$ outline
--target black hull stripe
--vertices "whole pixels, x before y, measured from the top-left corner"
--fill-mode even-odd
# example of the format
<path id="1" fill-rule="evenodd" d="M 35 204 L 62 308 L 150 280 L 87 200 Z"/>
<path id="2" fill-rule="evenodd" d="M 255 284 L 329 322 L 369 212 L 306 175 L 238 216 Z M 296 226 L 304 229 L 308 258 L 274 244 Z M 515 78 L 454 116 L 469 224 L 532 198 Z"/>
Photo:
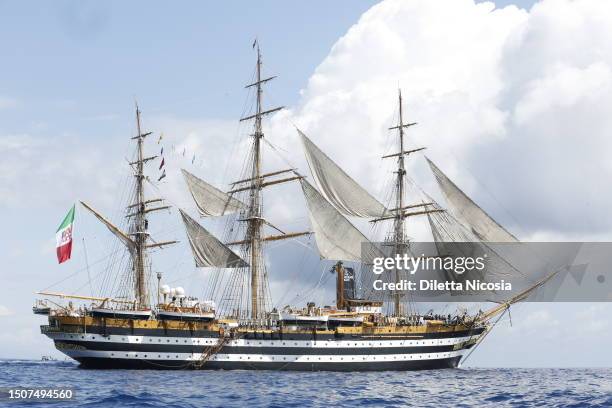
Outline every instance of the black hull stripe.
<path id="1" fill-rule="evenodd" d="M 432 360 L 412 361 L 358 362 L 327 363 L 285 362 L 233 362 L 209 361 L 204 364 L 202 369 L 247 370 L 304 371 L 400 371 L 457 368 L 461 356 Z M 103 369 L 189 369 L 194 367 L 188 362 L 180 360 L 169 361 L 161 360 L 117 359 L 89 357 L 77 358 L 82 368 Z"/>
<path id="2" fill-rule="evenodd" d="M 278 355 L 371 355 L 427 353 L 448 352 L 454 350 L 454 345 L 445 345 L 441 346 L 391 347 L 346 348 L 334 347 L 257 347 L 239 346 L 223 347 L 219 353 L 224 354 L 252 354 L 257 355 L 261 354 Z M 81 346 L 89 350 L 104 351 L 142 352 L 159 353 L 163 352 L 172 353 L 203 353 L 211 346 L 171 344 L 154 344 L 104 342 L 86 341 L 59 340 L 55 343 L 61 343 Z"/>
<path id="3" fill-rule="evenodd" d="M 362 341 L 377 341 L 381 339 L 389 340 L 394 339 L 400 340 L 404 339 L 408 340 L 431 339 L 466 337 L 477 335 L 483 332 L 485 328 L 476 328 L 476 329 L 451 332 L 436 332 L 417 334 L 398 334 L 386 333 L 378 335 L 358 334 L 321 334 L 284 332 L 266 333 L 249 333 L 241 338 L 248 340 L 306 340 L 327 341 L 339 340 Z M 217 338 L 220 334 L 216 331 L 194 330 L 196 331 L 184 330 L 142 329 L 134 328 L 136 329 L 113 327 L 93 326 L 87 326 L 87 333 L 103 335 L 126 335 L 188 338 L 192 337 L 205 338 Z M 82 330 L 82 326 L 74 326 L 75 331 L 74 336 L 83 335 L 77 331 Z"/>

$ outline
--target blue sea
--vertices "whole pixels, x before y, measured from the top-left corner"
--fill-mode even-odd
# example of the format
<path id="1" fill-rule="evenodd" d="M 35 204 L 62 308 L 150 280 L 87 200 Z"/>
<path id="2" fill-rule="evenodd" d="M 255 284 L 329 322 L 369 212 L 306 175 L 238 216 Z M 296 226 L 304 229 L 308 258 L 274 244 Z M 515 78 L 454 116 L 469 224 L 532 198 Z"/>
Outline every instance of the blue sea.
<path id="1" fill-rule="evenodd" d="M 0 364 L 0 387 L 74 387 L 74 400 L 53 403 L 37 402 L 0 401 L 0 406 L 12 407 L 33 406 L 72 407 L 257 407 L 334 407 L 338 406 L 381 407 L 417 406 L 422 407 L 550 406 L 565 407 L 612 407 L 612 369 L 479 369 L 473 368 L 411 372 L 345 373 L 314 372 L 310 373 L 267 371 L 174 371 L 88 370 L 80 369 L 73 362 L 46 362 L 15 360 L 2 360 Z"/>

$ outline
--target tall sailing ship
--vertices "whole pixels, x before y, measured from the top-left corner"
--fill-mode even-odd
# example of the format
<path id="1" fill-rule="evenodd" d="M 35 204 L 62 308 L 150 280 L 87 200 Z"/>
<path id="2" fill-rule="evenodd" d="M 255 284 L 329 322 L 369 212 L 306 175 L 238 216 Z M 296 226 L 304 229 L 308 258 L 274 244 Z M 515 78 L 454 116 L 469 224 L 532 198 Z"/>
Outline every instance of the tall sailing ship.
<path id="1" fill-rule="evenodd" d="M 48 316 L 48 324 L 41 326 L 41 332 L 53 341 L 57 349 L 87 368 L 317 370 L 357 371 L 455 368 L 492 328 L 492 319 L 505 311 L 510 305 L 523 299 L 543 281 L 485 312 L 472 315 L 462 312 L 443 316 L 418 312 L 414 303 L 399 291 L 382 298 L 371 291 L 365 281 L 368 274 L 362 246 L 368 239 L 348 218 L 357 217 L 390 226 L 385 243 L 397 253 L 405 252 L 412 245 L 405 231 L 408 217 L 427 217 L 435 241 L 516 242 L 516 238 L 491 218 L 429 160 L 429 164 L 449 206 L 449 212 L 431 198 L 417 202 L 407 201 L 405 160 L 424 148 L 406 149 L 405 131 L 414 124 L 404 122 L 401 91 L 398 98 L 400 120 L 391 130 L 397 132 L 397 151 L 383 157 L 397 162 L 393 183 L 393 199 L 385 206 L 356 182 L 309 138 L 298 130 L 313 182 L 294 168 L 266 172 L 262 171 L 262 146 L 265 142 L 262 121 L 264 117 L 283 108 L 264 109 L 263 104 L 263 86 L 275 77 L 262 78 L 261 54 L 257 45 L 256 79 L 246 87 L 255 89 L 255 112 L 240 121 L 253 121 L 253 133 L 244 173 L 226 192 L 183 169 L 183 175 L 200 217 L 227 217 L 227 237 L 219 240 L 184 209 L 179 210 L 196 268 L 213 268 L 213 274 L 229 273 L 224 286 L 209 288 L 219 302 L 186 296 L 183 288 L 171 288 L 161 282 L 161 273 L 153 276 L 149 250 L 174 245 L 177 241 L 156 241 L 149 231 L 149 213 L 169 209 L 162 198 L 145 195 L 149 181 L 144 169 L 156 156 L 145 157 L 145 143 L 152 132 L 142 132 L 140 112 L 136 107 L 136 159 L 129 163 L 134 175 L 132 200 L 126 208 L 127 226 L 125 232 L 87 203 L 81 202 L 125 247 L 129 262 L 125 269 L 125 293 L 99 297 L 41 291 L 33 312 Z M 321 306 L 310 302 L 304 307 L 273 308 L 264 253 L 267 243 L 312 235 L 322 262 L 328 262 L 336 276 L 336 300 L 334 306 Z M 267 218 L 262 197 L 267 187 L 290 182 L 299 183 L 303 193 L 312 231 L 286 232 L 277 227 Z M 397 271 L 387 280 L 399 282 L 403 276 Z M 356 276 L 361 275 L 361 288 Z"/>

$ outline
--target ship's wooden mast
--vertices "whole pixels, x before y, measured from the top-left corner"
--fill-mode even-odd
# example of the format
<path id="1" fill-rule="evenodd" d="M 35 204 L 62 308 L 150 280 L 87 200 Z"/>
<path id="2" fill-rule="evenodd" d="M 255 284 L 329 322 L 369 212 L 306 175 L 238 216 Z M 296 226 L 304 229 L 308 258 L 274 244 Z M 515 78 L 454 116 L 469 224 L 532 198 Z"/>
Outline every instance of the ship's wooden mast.
<path id="1" fill-rule="evenodd" d="M 409 123 L 405 124 L 403 120 L 403 107 L 401 89 L 398 89 L 398 95 L 399 115 L 398 124 L 389 130 L 398 130 L 398 136 L 399 152 L 385 157 L 397 157 L 396 184 L 395 182 L 396 210 L 393 219 L 394 219 L 393 240 L 396 254 L 401 254 L 405 253 L 407 243 L 405 235 L 405 219 L 411 215 L 416 215 L 413 213 L 407 213 L 403 211 L 408 208 L 414 208 L 414 206 L 405 207 L 405 177 L 406 173 L 405 166 L 405 156 L 414 151 L 406 151 L 404 145 L 404 132 L 405 128 L 415 125 L 417 123 Z M 400 290 L 393 293 L 394 311 L 394 315 L 398 316 L 402 314 L 401 299 Z M 398 268 L 395 271 L 395 280 L 398 284 L 401 279 Z"/>
<path id="2" fill-rule="evenodd" d="M 404 133 L 403 114 L 401 90 L 399 90 L 398 98 L 399 106 L 399 122 L 398 126 L 399 140 L 399 149 L 397 174 L 396 189 L 396 208 L 404 208 L 404 178 L 405 174 L 404 155 Z M 404 218 L 401 212 L 398 212 L 394 223 L 394 241 L 397 247 L 397 253 L 403 252 L 404 240 Z M 394 311 L 395 315 L 401 315 L 401 304 L 399 291 L 394 292 Z M 396 269 L 395 277 L 396 283 L 400 281 L 399 271 Z"/>
<path id="3" fill-rule="evenodd" d="M 261 143 L 264 136 L 262 125 L 263 116 L 282 109 L 282 107 L 263 111 L 262 104 L 263 91 L 262 84 L 269 81 L 275 77 L 262 79 L 261 75 L 262 61 L 260 47 L 256 42 L 257 50 L 256 81 L 246 87 L 256 86 L 256 109 L 254 115 L 243 117 L 241 121 L 255 119 L 253 138 L 253 153 L 250 179 L 244 180 L 250 183 L 247 188 L 239 189 L 234 189 L 240 191 L 249 191 L 249 200 L 246 236 L 243 242 L 247 247 L 250 253 L 250 318 L 257 319 L 264 312 L 265 304 L 265 268 L 263 262 L 262 239 L 262 231 L 265 221 L 262 216 L 261 190 L 264 186 L 264 176 L 261 171 Z"/>
<path id="4" fill-rule="evenodd" d="M 135 289 L 136 299 L 140 307 L 147 307 L 149 302 L 148 289 L 146 283 L 145 269 L 146 255 L 146 244 L 148 237 L 147 229 L 148 223 L 145 210 L 144 187 L 144 167 L 143 140 L 146 134 L 142 134 L 141 128 L 140 111 L 136 103 L 137 144 L 137 156 L 135 177 L 136 181 L 136 197 L 134 219 L 134 229 L 135 253 L 133 259 L 133 264 L 135 280 Z"/>
<path id="5" fill-rule="evenodd" d="M 391 236 L 391 240 L 396 254 L 405 254 L 408 246 L 408 240 L 405 234 L 405 219 L 409 217 L 425 215 L 431 213 L 444 211 L 443 210 L 434 208 L 428 208 L 434 203 L 430 202 L 425 202 L 405 205 L 405 178 L 406 174 L 405 165 L 405 157 L 417 152 L 425 149 L 424 147 L 406 150 L 404 145 L 405 139 L 405 129 L 417 124 L 416 122 L 408 123 L 404 123 L 401 88 L 398 92 L 399 116 L 397 125 L 389 128 L 389 130 L 398 130 L 398 136 L 399 152 L 385 155 L 381 158 L 397 158 L 397 165 L 395 187 L 395 208 L 389 209 L 390 215 L 385 215 L 369 221 L 373 223 L 389 220 L 393 220 L 394 224 Z M 400 291 L 395 291 L 393 295 L 394 310 L 393 315 L 398 316 L 403 314 Z M 399 283 L 401 279 L 398 268 L 395 271 L 395 282 Z"/>
<path id="6" fill-rule="evenodd" d="M 251 173 L 249 177 L 231 183 L 232 188 L 228 193 L 248 192 L 249 196 L 248 202 L 247 217 L 241 221 L 247 222 L 247 229 L 244 239 L 228 243 L 228 245 L 244 245 L 249 253 L 250 269 L 250 318 L 255 319 L 265 317 L 267 279 L 263 254 L 263 244 L 268 241 L 274 241 L 293 238 L 310 234 L 310 232 L 297 232 L 287 233 L 279 229 L 264 218 L 262 200 L 262 188 L 302 179 L 301 175 L 295 173 L 295 169 L 287 169 L 265 173 L 262 173 L 262 140 L 264 136 L 262 121 L 264 116 L 278 111 L 284 108 L 283 106 L 265 110 L 263 108 L 263 90 L 262 85 L 272 80 L 275 76 L 262 79 L 262 57 L 259 44 L 256 40 L 257 53 L 256 80 L 245 88 L 256 87 L 256 108 L 254 114 L 241 118 L 240 121 L 254 120 Z M 280 233 L 279 235 L 264 236 L 263 231 L 264 225 L 268 225 Z M 277 179 L 269 179 L 292 171 L 294 176 Z"/>
<path id="7" fill-rule="evenodd" d="M 150 301 L 147 282 L 146 264 L 147 260 L 147 248 L 157 248 L 176 243 L 179 241 L 154 242 L 148 245 L 149 238 L 147 214 L 153 211 L 168 209 L 171 207 L 164 205 L 153 207 L 146 207 L 150 204 L 164 201 L 160 198 L 145 200 L 144 183 L 145 179 L 144 168 L 145 163 L 158 157 L 156 156 L 144 157 L 144 139 L 148 136 L 152 134 L 152 132 L 143 133 L 141 126 L 141 113 L 136 103 L 136 118 L 137 134 L 134 138 L 137 142 L 137 160 L 129 164 L 135 169 L 135 202 L 128 206 L 128 213 L 127 217 L 133 219 L 131 234 L 133 236 L 134 248 L 132 252 L 132 263 L 134 275 L 134 288 L 137 305 L 141 308 L 147 308 Z"/>
<path id="8" fill-rule="evenodd" d="M 251 303 L 251 316 L 254 320 L 259 316 L 260 296 L 261 274 L 260 262 L 262 258 L 261 237 L 262 222 L 261 211 L 261 138 L 263 137 L 262 124 L 262 94 L 263 92 L 261 80 L 261 54 L 259 46 L 257 44 L 256 91 L 256 103 L 253 162 L 251 175 L 252 179 L 250 186 L 250 201 L 248 227 L 247 235 L 250 242 L 251 256 L 251 279 L 250 283 Z"/>

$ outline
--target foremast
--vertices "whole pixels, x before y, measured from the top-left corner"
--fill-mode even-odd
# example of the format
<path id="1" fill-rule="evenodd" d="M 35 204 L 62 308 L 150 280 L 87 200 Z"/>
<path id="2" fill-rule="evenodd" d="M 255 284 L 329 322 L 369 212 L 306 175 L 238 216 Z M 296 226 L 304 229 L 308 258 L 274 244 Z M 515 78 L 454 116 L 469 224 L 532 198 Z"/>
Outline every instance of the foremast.
<path id="1" fill-rule="evenodd" d="M 399 113 L 399 122 L 396 127 L 398 131 L 399 146 L 398 165 L 396 173 L 397 177 L 396 184 L 396 208 L 404 208 L 405 179 L 404 146 L 404 128 L 415 124 L 403 124 L 403 108 L 401 90 L 398 93 Z M 393 241 L 396 247 L 395 249 L 396 253 L 404 253 L 405 241 L 404 217 L 401 212 L 397 212 L 394 222 L 394 232 Z M 396 316 L 402 314 L 399 290 L 393 293 L 394 305 L 394 312 Z M 397 268 L 395 274 L 395 280 L 399 283 L 400 277 Z"/>
<path id="2" fill-rule="evenodd" d="M 389 211 L 393 214 L 372 221 L 375 222 L 384 220 L 393 219 L 393 227 L 390 240 L 393 245 L 394 254 L 403 254 L 407 252 L 408 246 L 408 239 L 405 232 L 405 221 L 407 217 L 426 214 L 439 210 L 426 208 L 433 203 L 425 203 L 406 205 L 405 195 L 406 193 L 406 177 L 405 158 L 411 154 L 425 149 L 424 147 L 408 150 L 405 147 L 405 129 L 418 124 L 415 122 L 404 123 L 403 103 L 401 89 L 398 89 L 398 102 L 399 112 L 397 125 L 389 128 L 389 130 L 397 130 L 399 152 L 383 156 L 383 158 L 397 158 L 397 168 L 395 172 L 396 177 L 394 189 L 395 201 L 395 207 Z M 393 315 L 400 316 L 404 314 L 404 310 L 402 310 L 401 291 L 397 290 L 392 294 L 393 300 Z M 396 269 L 394 278 L 396 283 L 401 282 L 400 270 Z M 421 207 L 425 209 L 416 211 L 405 211 Z"/>

